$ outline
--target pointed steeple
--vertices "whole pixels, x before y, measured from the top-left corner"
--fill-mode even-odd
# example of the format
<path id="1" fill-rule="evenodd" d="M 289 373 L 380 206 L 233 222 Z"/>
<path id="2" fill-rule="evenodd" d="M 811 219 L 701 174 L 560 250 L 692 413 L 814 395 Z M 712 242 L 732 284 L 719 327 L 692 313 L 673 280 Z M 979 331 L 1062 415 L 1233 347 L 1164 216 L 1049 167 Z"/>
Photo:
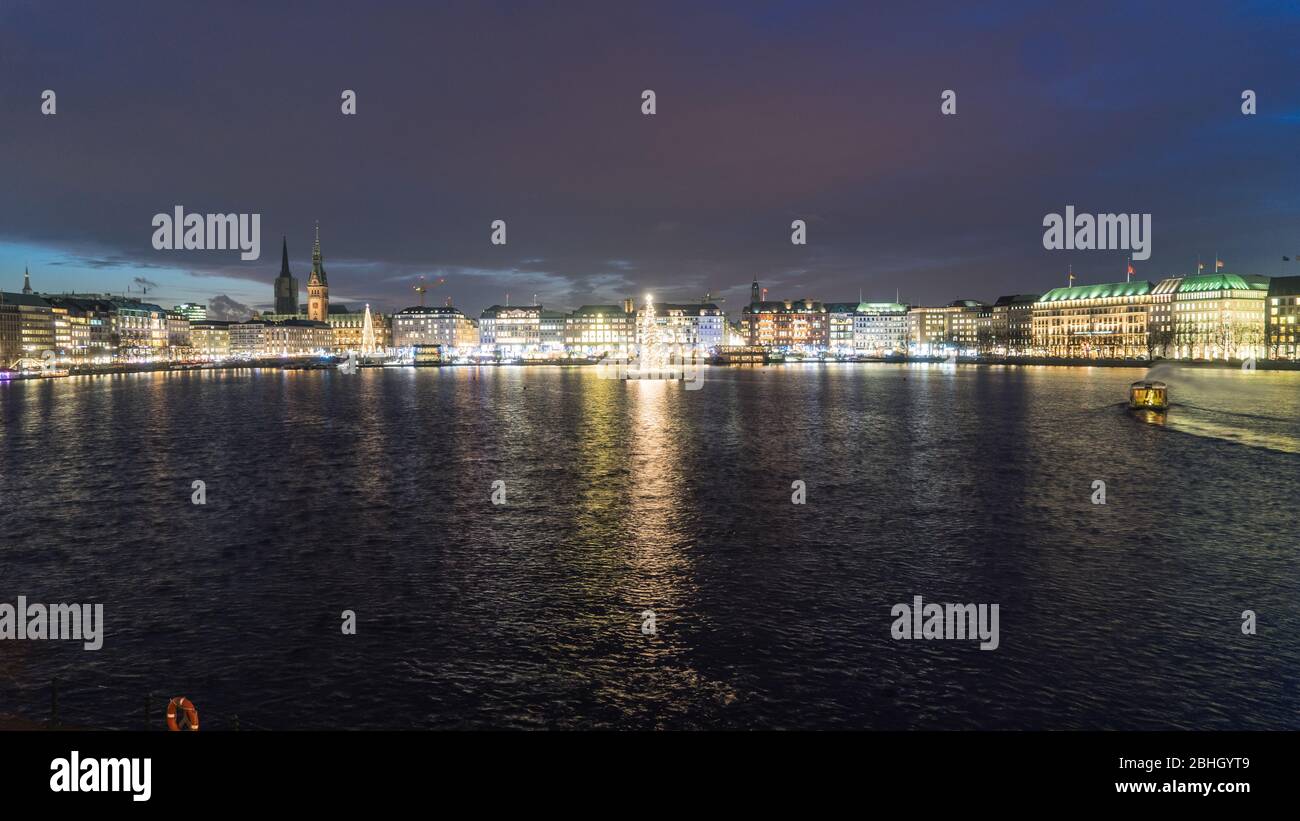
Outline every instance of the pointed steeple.
<path id="1" fill-rule="evenodd" d="M 313 282 L 317 282 L 322 285 L 328 284 L 325 270 L 323 266 L 323 258 L 320 245 L 319 224 L 317 221 L 316 226 L 312 258 L 312 268 L 309 278 L 309 284 Z"/>
<path id="2" fill-rule="evenodd" d="M 24 285 L 22 291 L 23 294 L 32 294 L 33 292 L 30 281 L 30 276 L 28 268 L 25 265 L 24 278 Z"/>
<path id="3" fill-rule="evenodd" d="M 287 252 L 287 238 L 282 238 L 282 263 L 280 272 L 274 283 L 275 307 L 275 314 L 291 316 L 300 314 L 298 281 L 291 275 Z"/>

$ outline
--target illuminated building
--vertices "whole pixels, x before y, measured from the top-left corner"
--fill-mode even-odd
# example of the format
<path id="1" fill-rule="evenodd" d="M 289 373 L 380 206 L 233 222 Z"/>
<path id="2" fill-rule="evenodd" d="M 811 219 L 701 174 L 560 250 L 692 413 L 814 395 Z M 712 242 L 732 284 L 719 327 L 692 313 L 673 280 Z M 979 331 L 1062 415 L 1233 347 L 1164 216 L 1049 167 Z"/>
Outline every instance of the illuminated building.
<path id="1" fill-rule="evenodd" d="M 513 307 L 496 305 L 485 309 L 480 316 L 480 345 L 484 348 L 512 358 L 536 352 L 541 344 L 541 322 L 542 308 L 538 306 Z"/>
<path id="2" fill-rule="evenodd" d="M 910 308 L 908 315 L 908 353 L 920 356 L 941 355 L 948 346 L 947 342 L 949 329 L 949 316 L 954 310 L 949 307 L 931 307 L 918 306 Z"/>
<path id="3" fill-rule="evenodd" d="M 312 259 L 312 268 L 307 282 L 308 300 L 307 321 L 327 322 L 329 314 L 329 289 L 321 251 L 319 233 L 319 224 L 317 224 Z M 281 300 L 277 299 L 277 313 L 281 313 L 279 304 Z M 287 242 L 286 244 L 286 260 L 287 258 Z M 288 307 L 287 299 L 284 307 Z"/>
<path id="4" fill-rule="evenodd" d="M 1168 277 L 1156 283 L 1151 292 L 1151 303 L 1147 320 L 1148 349 L 1152 358 L 1167 358 L 1176 356 L 1174 317 L 1174 297 L 1184 277 Z"/>
<path id="5" fill-rule="evenodd" d="M 24 293 L 0 292 L 0 367 L 12 367 L 19 359 L 40 359 L 45 350 L 55 350 L 55 325 L 52 307 L 47 301 L 33 294 Z"/>
<path id="6" fill-rule="evenodd" d="M 566 315 L 561 312 L 542 310 L 539 320 L 539 340 L 542 350 L 547 353 L 555 354 L 564 353 L 564 336 L 566 324 Z"/>
<path id="7" fill-rule="evenodd" d="M 366 311 L 339 311 L 333 309 L 340 306 L 331 306 L 331 311 L 328 316 L 328 323 L 333 332 L 333 345 L 335 350 L 339 352 L 358 351 L 367 353 L 364 336 L 366 315 Z M 377 349 L 387 349 L 391 343 L 390 325 L 388 318 L 381 314 L 370 313 L 371 325 L 374 336 L 374 344 Z"/>
<path id="8" fill-rule="evenodd" d="M 51 296 L 46 298 L 53 310 L 60 353 L 65 355 L 72 363 L 106 362 L 115 355 L 117 346 L 113 335 L 115 307 L 110 301 L 93 296 Z"/>
<path id="9" fill-rule="evenodd" d="M 1300 293 L 1300 276 L 1272 277 L 1267 295 L 1266 338 L 1266 355 L 1273 359 L 1300 360 Z"/>
<path id="10" fill-rule="evenodd" d="M 162 355 L 168 344 L 167 312 L 159 306 L 132 298 L 116 298 L 111 301 L 114 307 L 112 330 L 118 341 L 118 356 L 126 361 L 151 359 Z"/>
<path id="11" fill-rule="evenodd" d="M 299 299 L 299 286 L 298 281 L 290 272 L 287 250 L 287 239 L 282 237 L 282 263 L 279 275 L 274 281 L 274 305 L 276 314 L 287 315 L 296 314 L 300 312 Z M 322 267 L 321 277 L 324 276 Z"/>
<path id="12" fill-rule="evenodd" d="M 627 357 L 632 353 L 636 340 L 635 315 L 619 305 L 583 305 L 567 316 L 565 321 L 564 342 L 570 353 L 586 356 L 598 356 L 603 354 L 618 357 Z"/>
<path id="13" fill-rule="evenodd" d="M 939 356 L 954 352 L 965 356 L 980 352 L 982 338 L 987 338 L 991 332 L 991 310 L 989 306 L 974 300 L 957 300 L 942 307 L 912 307 L 908 314 L 908 349 L 911 354 L 922 356 Z"/>
<path id="14" fill-rule="evenodd" d="M 294 319 L 279 321 L 270 321 L 263 319 L 252 319 L 229 325 L 230 355 L 254 358 L 270 356 L 301 356 L 318 355 L 330 352 L 333 348 L 333 336 L 331 327 L 326 323 L 312 320 Z"/>
<path id="15" fill-rule="evenodd" d="M 173 306 L 173 312 L 184 316 L 192 322 L 199 321 L 207 319 L 207 307 L 201 304 L 195 303 L 184 303 Z"/>
<path id="16" fill-rule="evenodd" d="M 191 354 L 190 348 L 191 342 L 190 338 L 191 328 L 190 320 L 183 315 L 175 312 L 169 312 L 166 316 L 166 321 L 168 333 L 168 353 L 174 359 L 188 358 Z"/>
<path id="17" fill-rule="evenodd" d="M 1016 294 L 999 297 L 991 307 L 991 330 L 990 349 L 992 353 L 1003 356 L 1025 356 L 1033 352 L 1033 306 L 1042 296 L 1038 294 Z"/>
<path id="18" fill-rule="evenodd" d="M 333 331 L 328 323 L 311 320 L 288 320 L 276 323 L 268 323 L 266 331 L 265 342 L 266 354 L 276 356 L 300 356 L 327 353 L 334 350 Z"/>
<path id="19" fill-rule="evenodd" d="M 1221 273 L 1217 274 L 1170 278 L 1161 282 L 1157 290 L 1172 280 L 1177 280 L 1170 309 L 1173 357 L 1196 359 L 1239 359 L 1264 356 L 1266 308 L 1269 281 L 1267 277 Z"/>
<path id="20" fill-rule="evenodd" d="M 1149 346 L 1153 355 L 1184 359 L 1232 359 L 1264 356 L 1268 278 L 1219 273 L 1210 275 L 1168 277 L 1157 283 L 1152 292 L 1152 302 L 1148 324 Z"/>
<path id="21" fill-rule="evenodd" d="M 829 326 L 826 308 L 822 303 L 805 299 L 794 301 L 761 301 L 742 308 L 741 323 L 746 332 L 747 344 L 770 348 L 799 349 L 808 351 L 825 350 L 829 344 Z"/>
<path id="22" fill-rule="evenodd" d="M 856 354 L 867 356 L 883 356 L 905 353 L 907 349 L 908 327 L 908 307 L 898 303 L 859 303 L 853 318 L 853 337 L 852 348 Z"/>
<path id="23" fill-rule="evenodd" d="M 1032 307 L 1032 344 L 1035 352 L 1052 357 L 1097 358 L 1145 358 L 1149 356 L 1147 328 L 1153 287 L 1148 280 L 1055 288 L 1047 293 Z"/>
<path id="24" fill-rule="evenodd" d="M 215 320 L 201 320 L 191 322 L 190 333 L 190 343 L 195 355 L 202 359 L 214 361 L 223 359 L 231 355 L 231 322 Z"/>
<path id="25" fill-rule="evenodd" d="M 255 319 L 251 319 L 241 322 L 233 322 L 228 325 L 229 352 L 231 356 L 250 358 L 264 356 L 266 348 L 266 335 L 267 321 Z"/>
<path id="26" fill-rule="evenodd" d="M 479 344 L 478 327 L 474 320 L 466 316 L 459 310 L 451 306 L 435 307 L 407 307 L 391 317 L 391 329 L 392 347 L 403 349 L 421 345 L 440 345 L 444 351 L 453 349 L 470 350 Z"/>
<path id="27" fill-rule="evenodd" d="M 946 338 L 947 346 L 963 354 L 979 353 L 982 349 L 981 340 L 981 327 L 985 332 L 983 336 L 987 337 L 991 331 L 991 312 L 989 306 L 975 300 L 958 300 L 949 304 L 947 313 L 948 323 Z"/>
<path id="28" fill-rule="evenodd" d="M 828 349 L 837 353 L 846 354 L 853 352 L 854 342 L 854 317 L 859 307 L 859 303 L 826 303 L 828 334 Z"/>
<path id="29" fill-rule="evenodd" d="M 715 303 L 652 303 L 655 324 L 661 345 L 684 352 L 704 353 L 724 344 L 726 331 L 726 315 Z M 638 323 L 636 345 L 642 345 L 644 332 Z"/>

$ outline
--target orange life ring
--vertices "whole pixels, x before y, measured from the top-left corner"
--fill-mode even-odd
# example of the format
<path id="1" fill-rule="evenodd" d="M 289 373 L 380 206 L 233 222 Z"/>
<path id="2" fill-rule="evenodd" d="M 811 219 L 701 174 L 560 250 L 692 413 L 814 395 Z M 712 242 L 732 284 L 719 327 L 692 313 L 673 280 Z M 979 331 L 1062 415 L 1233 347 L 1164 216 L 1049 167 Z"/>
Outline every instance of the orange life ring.
<path id="1" fill-rule="evenodd" d="M 178 710 L 184 714 L 185 725 L 184 729 L 196 732 L 199 728 L 199 722 L 197 710 L 189 699 L 182 697 L 174 697 L 169 703 L 166 715 L 167 726 L 169 731 L 179 731 L 183 728 L 178 723 Z"/>

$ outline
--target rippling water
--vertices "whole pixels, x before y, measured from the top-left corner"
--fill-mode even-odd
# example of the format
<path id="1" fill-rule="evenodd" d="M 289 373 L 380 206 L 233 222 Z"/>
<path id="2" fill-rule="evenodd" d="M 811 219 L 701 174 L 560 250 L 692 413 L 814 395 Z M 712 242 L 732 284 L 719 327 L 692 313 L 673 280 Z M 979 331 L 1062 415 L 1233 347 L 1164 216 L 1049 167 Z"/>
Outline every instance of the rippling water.
<path id="1" fill-rule="evenodd" d="M 57 676 L 65 719 L 108 728 L 140 726 L 145 697 L 189 696 L 212 727 L 327 728 L 589 727 L 856 728 L 1300 728 L 1300 614 L 1297 513 L 1300 466 L 1300 372 L 1165 371 L 1175 404 L 1164 427 L 1134 420 L 1122 404 L 1140 370 L 901 365 L 707 369 L 703 386 L 599 379 L 593 369 L 390 369 L 357 372 L 199 372 L 53 380 L 0 385 L 0 601 L 104 602 L 108 637 L 98 653 L 71 642 L 0 641 L 0 712 L 43 717 Z M 983 652 L 971 641 L 893 641 L 890 608 L 917 595 L 934 602 L 999 603 L 1001 648 Z M 357 611 L 358 635 L 340 635 L 340 611 Z M 1259 635 L 1241 634 L 1244 609 L 1258 612 Z M 641 634 L 641 611 L 656 611 L 657 636 Z M 792 481 L 807 482 L 807 505 L 791 504 Z M 206 482 L 207 505 L 190 504 L 193 480 Z M 1093 480 L 1107 482 L 1107 505 L 1091 504 Z M 507 505 L 490 504 L 493 481 L 506 482 Z"/>

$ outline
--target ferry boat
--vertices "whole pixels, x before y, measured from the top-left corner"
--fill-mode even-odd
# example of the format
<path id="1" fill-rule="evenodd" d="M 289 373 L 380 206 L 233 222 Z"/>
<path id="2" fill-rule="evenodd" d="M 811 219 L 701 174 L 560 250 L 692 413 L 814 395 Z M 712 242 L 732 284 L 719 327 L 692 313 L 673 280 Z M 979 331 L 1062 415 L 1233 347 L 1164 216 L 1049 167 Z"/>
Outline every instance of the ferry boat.
<path id="1" fill-rule="evenodd" d="M 1129 407 L 1134 410 L 1168 410 L 1167 384 L 1159 381 L 1139 381 L 1131 384 L 1129 391 Z"/>

